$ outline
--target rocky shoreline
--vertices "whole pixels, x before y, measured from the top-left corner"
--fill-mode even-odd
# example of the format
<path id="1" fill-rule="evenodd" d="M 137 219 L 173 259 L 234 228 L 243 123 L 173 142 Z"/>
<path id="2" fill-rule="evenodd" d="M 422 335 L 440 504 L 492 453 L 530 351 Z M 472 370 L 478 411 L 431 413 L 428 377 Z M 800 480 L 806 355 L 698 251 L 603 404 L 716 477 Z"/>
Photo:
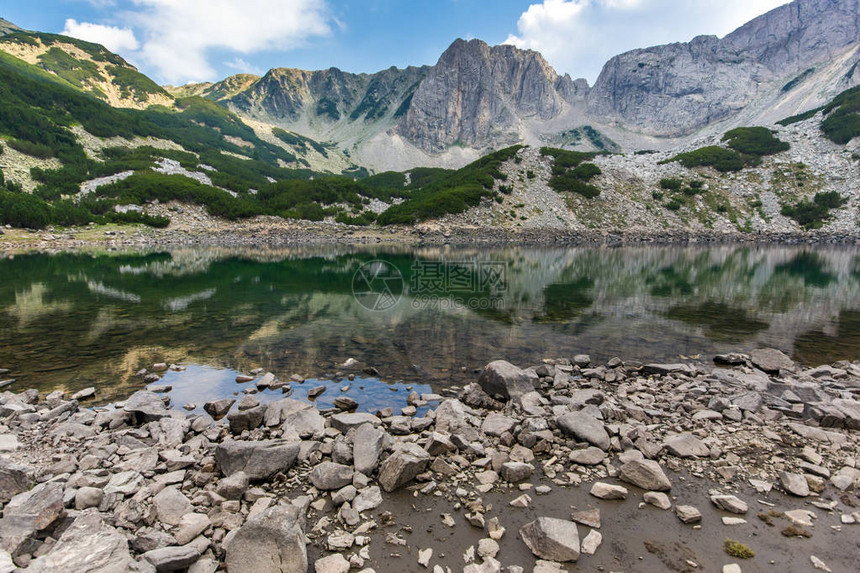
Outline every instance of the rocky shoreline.
<path id="1" fill-rule="evenodd" d="M 850 571 L 856 564 L 860 495 L 860 360 L 804 369 L 777 350 L 717 356 L 715 363 L 639 364 L 615 359 L 597 366 L 586 356 L 547 360 L 524 370 L 503 361 L 491 362 L 469 386 L 431 395 L 410 394 L 400 411 L 369 412 L 344 395 L 330 411 L 290 398 L 261 405 L 254 394 L 281 385 L 272 373 L 250 372 L 234 397 L 206 403 L 204 416 L 169 408 L 169 388 L 159 387 L 156 374 L 167 365 L 153 366 L 148 388 L 115 405 L 87 408 L 92 392 L 41 395 L 35 390 L 0 395 L 0 571 L 137 571 L 348 572 L 418 571 L 479 573 L 560 572 L 578 565 L 601 571 L 760 571 L 767 563 L 788 570 Z"/>
<path id="2" fill-rule="evenodd" d="M 0 252 L 24 249 L 69 250 L 98 246 L 110 248 L 201 246 L 276 246 L 326 244 L 361 245 L 373 244 L 481 246 L 594 246 L 717 244 L 860 245 L 860 233 L 852 232 L 805 231 L 787 232 L 757 232 L 753 233 L 682 230 L 655 231 L 646 229 L 588 231 L 555 229 L 524 229 L 516 231 L 500 228 L 451 226 L 443 228 L 429 226 L 381 228 L 353 227 L 339 224 L 289 221 L 268 217 L 238 224 L 212 220 L 191 230 L 186 228 L 113 230 L 29 231 L 18 229 L 0 229 Z"/>

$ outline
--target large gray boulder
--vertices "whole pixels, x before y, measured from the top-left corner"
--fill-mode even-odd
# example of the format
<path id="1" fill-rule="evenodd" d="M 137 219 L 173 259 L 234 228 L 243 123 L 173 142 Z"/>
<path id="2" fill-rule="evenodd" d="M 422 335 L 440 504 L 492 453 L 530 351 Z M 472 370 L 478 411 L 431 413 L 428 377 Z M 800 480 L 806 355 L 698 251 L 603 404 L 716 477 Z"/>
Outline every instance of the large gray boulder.
<path id="1" fill-rule="evenodd" d="M 157 394 L 147 391 L 138 391 L 128 398 L 124 404 L 122 409 L 126 412 L 134 415 L 139 423 L 143 423 L 158 420 L 171 414 L 161 397 Z"/>
<path id="2" fill-rule="evenodd" d="M 577 527 L 574 522 L 555 518 L 541 517 L 525 525 L 519 531 L 521 538 L 534 555 L 545 560 L 561 562 L 577 561 L 580 555 L 580 545 Z"/>
<path id="3" fill-rule="evenodd" d="M 265 510 L 247 521 L 225 546 L 226 556 L 225 562 L 228 573 L 307 573 L 308 569 L 307 553 L 298 510 L 292 506 L 276 506 Z"/>
<path id="4" fill-rule="evenodd" d="M 378 465 L 379 458 L 383 450 L 385 434 L 383 430 L 375 428 L 372 424 L 367 423 L 359 426 L 354 435 L 353 440 L 353 461 L 355 470 L 368 476 L 372 475 Z"/>
<path id="5" fill-rule="evenodd" d="M 484 420 L 480 429 L 487 435 L 495 437 L 499 437 L 508 432 L 512 432 L 516 425 L 517 421 L 505 415 L 493 412 L 489 414 Z"/>
<path id="6" fill-rule="evenodd" d="M 8 500 L 18 494 L 28 490 L 34 485 L 34 473 L 32 468 L 10 462 L 4 457 L 0 457 L 0 500 Z"/>
<path id="7" fill-rule="evenodd" d="M 226 477 L 242 470 L 252 481 L 265 480 L 280 471 L 285 472 L 293 466 L 297 458 L 300 446 L 299 442 L 290 442 L 282 440 L 241 441 L 235 440 L 226 440 L 215 448 L 215 460 L 222 472 Z"/>
<path id="8" fill-rule="evenodd" d="M 262 424 L 266 409 L 266 405 L 260 405 L 249 409 L 233 411 L 227 415 L 231 432 L 235 435 L 239 435 L 244 431 L 249 431 L 257 428 Z"/>
<path id="9" fill-rule="evenodd" d="M 431 456 L 421 447 L 412 443 L 403 443 L 380 465 L 378 482 L 386 492 L 391 492 L 404 485 L 426 470 L 430 462 Z"/>
<path id="10" fill-rule="evenodd" d="M 147 552 L 142 555 L 142 559 L 153 565 L 158 573 L 164 573 L 176 571 L 185 570 L 197 561 L 201 554 L 198 548 L 191 545 L 184 546 L 173 546 L 155 549 Z"/>
<path id="11" fill-rule="evenodd" d="M 655 460 L 632 460 L 624 464 L 620 469 L 619 478 L 623 481 L 627 482 L 649 491 L 670 491 L 672 486 L 670 481 L 659 464 Z"/>
<path id="12" fill-rule="evenodd" d="M 585 441 L 599 448 L 604 451 L 608 450 L 610 446 L 610 438 L 601 421 L 585 413 L 579 412 L 573 412 L 559 416 L 555 421 L 565 435 L 571 436 L 580 441 Z"/>
<path id="13" fill-rule="evenodd" d="M 711 498 L 712 503 L 725 511 L 737 514 L 744 514 L 748 512 L 748 504 L 734 495 L 713 494 Z"/>
<path id="14" fill-rule="evenodd" d="M 345 434 L 349 432 L 351 429 L 356 428 L 364 424 L 369 423 L 375 426 L 379 426 L 382 422 L 379 418 L 369 413 L 363 412 L 357 413 L 341 413 L 333 415 L 330 419 L 332 427 Z"/>
<path id="15" fill-rule="evenodd" d="M 30 540 L 37 532 L 46 530 L 52 527 L 64 513 L 63 494 L 63 486 L 56 483 L 44 483 L 36 486 L 31 490 L 18 494 L 7 503 L 3 510 L 3 517 L 0 521 L 0 549 L 7 551 L 14 557 L 22 553 L 28 552 L 28 547 Z"/>
<path id="16" fill-rule="evenodd" d="M 319 464 L 310 472 L 310 481 L 317 489 L 327 491 L 339 489 L 353 482 L 354 470 L 349 466 L 327 461 Z"/>
<path id="17" fill-rule="evenodd" d="M 166 524 L 175 526 L 179 524 L 184 515 L 193 511 L 193 507 L 189 499 L 175 486 L 171 486 L 163 489 L 153 497 L 153 504 L 159 521 Z"/>
<path id="18" fill-rule="evenodd" d="M 48 553 L 32 561 L 27 571 L 35 573 L 77 572 L 98 573 L 152 573 L 156 570 L 151 564 L 135 561 L 130 553 L 126 537 L 116 529 L 104 523 L 97 509 L 91 508 L 81 512 L 64 532 L 57 542 Z"/>
<path id="19" fill-rule="evenodd" d="M 523 370 L 505 360 L 498 360 L 488 364 L 479 377 L 478 383 L 485 392 L 492 396 L 500 395 L 507 400 L 519 398 L 525 394 L 533 391 L 534 387 L 528 374 Z"/>
<path id="20" fill-rule="evenodd" d="M 801 474 L 783 471 L 778 474 L 780 484 L 786 492 L 799 497 L 808 497 L 810 494 L 810 489 L 806 478 Z"/>
<path id="21" fill-rule="evenodd" d="M 222 399 L 206 402 L 203 407 L 204 411 L 217 420 L 223 418 L 229 411 L 236 401 L 235 399 L 229 398 Z"/>
<path id="22" fill-rule="evenodd" d="M 749 355 L 752 363 L 762 371 L 772 374 L 778 374 L 784 370 L 793 370 L 795 367 L 794 363 L 789 357 L 779 350 L 770 348 L 758 349 L 751 351 Z"/>
<path id="23" fill-rule="evenodd" d="M 305 439 L 317 439 L 323 435 L 325 428 L 325 419 L 313 405 L 295 399 L 287 398 L 269 404 L 264 417 L 264 426 L 271 427 L 281 425 L 284 437 L 294 440 Z"/>
<path id="24" fill-rule="evenodd" d="M 671 436 L 665 439 L 662 446 L 672 455 L 683 458 L 696 457 L 706 457 L 710 455 L 710 448 L 696 437 L 691 434 L 684 433 Z"/>

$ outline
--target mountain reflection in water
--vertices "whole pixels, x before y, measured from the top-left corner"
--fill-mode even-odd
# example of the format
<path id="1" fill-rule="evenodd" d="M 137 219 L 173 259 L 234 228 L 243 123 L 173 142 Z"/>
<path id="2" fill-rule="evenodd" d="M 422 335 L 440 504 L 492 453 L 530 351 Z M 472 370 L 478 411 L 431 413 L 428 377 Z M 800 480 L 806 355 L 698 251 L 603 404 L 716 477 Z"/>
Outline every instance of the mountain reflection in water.
<path id="1" fill-rule="evenodd" d="M 380 380 L 440 388 L 473 380 L 473 370 L 499 357 L 524 366 L 546 358 L 588 353 L 597 361 L 617 356 L 631 360 L 658 361 L 773 345 L 809 365 L 859 357 L 860 348 L 860 251 L 856 247 L 815 249 L 749 246 L 533 249 L 382 248 L 364 249 L 329 246 L 274 250 L 201 248 L 159 252 L 29 254 L 0 257 L 0 367 L 11 368 L 18 390 L 29 387 L 74 390 L 96 384 L 103 398 L 121 397 L 143 386 L 135 371 L 161 361 L 242 371 L 261 366 L 284 379 L 293 374 L 324 379 L 333 376 L 348 357 L 378 368 Z M 371 261 L 384 261 L 363 268 L 386 268 L 389 273 L 370 276 L 362 288 L 371 294 L 401 276 L 402 284 L 374 302 L 386 304 L 373 311 L 366 297 L 355 297 L 357 271 Z"/>

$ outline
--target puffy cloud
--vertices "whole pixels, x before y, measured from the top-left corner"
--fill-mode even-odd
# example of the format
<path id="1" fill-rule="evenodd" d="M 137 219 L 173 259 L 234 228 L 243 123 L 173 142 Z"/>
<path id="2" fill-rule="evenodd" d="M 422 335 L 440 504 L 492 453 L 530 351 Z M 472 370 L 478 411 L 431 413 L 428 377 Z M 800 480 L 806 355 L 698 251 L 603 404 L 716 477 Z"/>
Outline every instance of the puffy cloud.
<path id="1" fill-rule="evenodd" d="M 540 51 L 560 73 L 569 73 L 575 77 L 586 77 L 591 83 L 595 80 L 603 64 L 611 57 L 627 50 L 678 41 L 687 41 L 700 34 L 712 34 L 723 36 L 751 19 L 789 1 L 787 0 L 543 0 L 542 4 L 531 4 L 518 21 L 518 34 L 509 36 L 505 43 Z"/>
<path id="2" fill-rule="evenodd" d="M 136 8 L 127 15 L 131 24 L 143 31 L 144 39 L 139 59 L 157 71 L 161 78 L 173 83 L 212 80 L 216 74 L 209 60 L 209 51 L 221 50 L 245 55 L 267 50 L 286 50 L 300 46 L 310 38 L 317 36 L 326 36 L 331 33 L 329 10 L 324 0 L 132 0 Z"/>
<path id="3" fill-rule="evenodd" d="M 238 73 L 245 73 L 257 75 L 263 75 L 266 71 L 260 67 L 253 64 L 242 58 L 235 58 L 232 60 L 223 62 L 224 66 L 236 71 Z"/>
<path id="4" fill-rule="evenodd" d="M 110 49 L 122 52 L 124 56 L 152 73 L 158 81 L 176 84 L 207 81 L 218 79 L 211 60 L 234 56 L 232 63 L 241 63 L 241 56 L 269 50 L 287 50 L 302 46 L 313 37 L 324 37 L 332 34 L 330 22 L 336 23 L 325 0 L 128 0 L 123 9 L 115 10 L 111 17 L 128 27 L 121 28 L 72 20 L 67 20 L 64 34 L 101 43 Z M 89 0 L 98 4 L 114 0 Z"/>
<path id="5" fill-rule="evenodd" d="M 129 28 L 122 28 L 76 21 L 75 19 L 67 19 L 62 34 L 79 39 L 104 45 L 109 50 L 114 52 L 123 51 L 133 51 L 139 49 L 139 43 L 133 31 Z"/>

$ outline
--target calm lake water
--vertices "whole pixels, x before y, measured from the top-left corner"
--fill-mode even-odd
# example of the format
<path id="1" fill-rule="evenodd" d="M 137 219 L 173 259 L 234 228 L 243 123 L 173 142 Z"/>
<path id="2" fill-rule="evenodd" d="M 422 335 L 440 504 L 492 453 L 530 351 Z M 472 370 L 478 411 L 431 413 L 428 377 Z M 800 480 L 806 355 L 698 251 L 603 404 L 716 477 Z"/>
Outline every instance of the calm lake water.
<path id="1" fill-rule="evenodd" d="M 27 388 L 75 390 L 95 384 L 102 400 L 123 398 L 144 385 L 133 373 L 158 361 L 188 366 L 187 372 L 169 372 L 164 381 L 174 386 L 173 403 L 202 402 L 243 389 L 235 383 L 236 372 L 261 367 L 287 380 L 293 373 L 316 380 L 293 386 L 298 397 L 321 380 L 333 387 L 319 399 L 326 406 L 347 383 L 335 375 L 349 357 L 362 363 L 348 394 L 365 403 L 404 405 L 408 386 L 424 393 L 474 380 L 474 370 L 499 357 L 526 367 L 545 358 L 587 353 L 597 362 L 617 356 L 630 360 L 663 361 L 768 346 L 780 348 L 796 360 L 812 365 L 860 357 L 860 252 L 859 248 L 717 247 L 572 248 L 568 249 L 357 249 L 331 246 L 290 250 L 232 250 L 205 248 L 157 252 L 0 255 L 0 368 L 10 368 L 16 391 Z M 380 376 L 361 375 L 362 366 L 375 366 Z"/>

